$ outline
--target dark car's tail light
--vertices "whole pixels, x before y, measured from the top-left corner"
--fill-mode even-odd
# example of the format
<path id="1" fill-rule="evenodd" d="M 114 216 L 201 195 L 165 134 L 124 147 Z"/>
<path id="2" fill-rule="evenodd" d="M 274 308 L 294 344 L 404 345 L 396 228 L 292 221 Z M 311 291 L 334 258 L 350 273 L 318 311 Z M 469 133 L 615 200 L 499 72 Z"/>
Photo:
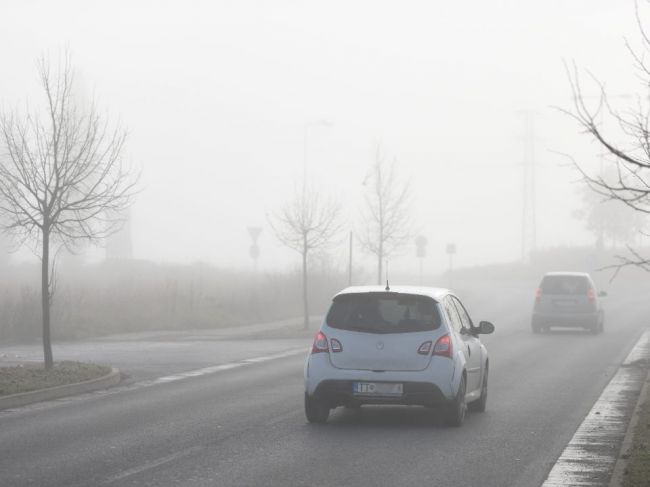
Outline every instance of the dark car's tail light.
<path id="1" fill-rule="evenodd" d="M 433 352 L 433 356 L 441 356 L 445 357 L 452 358 L 453 350 L 451 338 L 449 335 L 444 335 L 438 339 L 434 347 Z"/>
<path id="2" fill-rule="evenodd" d="M 432 341 L 427 341 L 423 343 L 418 347 L 417 353 L 421 355 L 428 355 L 431 351 L 432 345 Z"/>
<path id="3" fill-rule="evenodd" d="M 321 353 L 329 353 L 329 349 L 327 337 L 326 338 L 325 334 L 319 331 L 314 340 L 311 352 L 312 354 Z"/>
<path id="4" fill-rule="evenodd" d="M 343 347 L 340 341 L 334 338 L 330 340 L 331 351 L 335 353 L 343 351 Z"/>
<path id="5" fill-rule="evenodd" d="M 594 302 L 596 299 L 596 294 L 593 288 L 589 288 L 587 292 L 587 297 L 589 301 Z"/>
<path id="6" fill-rule="evenodd" d="M 536 289 L 535 302 L 538 303 L 540 302 L 543 291 L 541 287 Z"/>

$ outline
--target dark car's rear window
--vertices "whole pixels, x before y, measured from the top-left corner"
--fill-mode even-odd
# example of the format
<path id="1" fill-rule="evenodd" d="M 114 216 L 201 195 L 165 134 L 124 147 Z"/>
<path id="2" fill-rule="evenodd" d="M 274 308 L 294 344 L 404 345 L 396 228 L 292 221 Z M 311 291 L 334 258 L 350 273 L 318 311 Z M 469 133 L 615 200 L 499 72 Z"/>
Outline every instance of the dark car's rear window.
<path id="1" fill-rule="evenodd" d="M 576 295 L 586 295 L 591 285 L 589 279 L 584 276 L 569 276 L 555 275 L 553 276 L 545 276 L 543 279 L 540 287 L 545 294 Z"/>
<path id="2" fill-rule="evenodd" d="M 432 298 L 420 295 L 374 292 L 370 293 L 357 293 L 345 294 L 336 296 L 325 320 L 330 327 L 345 330 L 375 333 L 397 333 L 427 331 L 437 329 L 440 325 L 440 321 L 437 304 Z"/>

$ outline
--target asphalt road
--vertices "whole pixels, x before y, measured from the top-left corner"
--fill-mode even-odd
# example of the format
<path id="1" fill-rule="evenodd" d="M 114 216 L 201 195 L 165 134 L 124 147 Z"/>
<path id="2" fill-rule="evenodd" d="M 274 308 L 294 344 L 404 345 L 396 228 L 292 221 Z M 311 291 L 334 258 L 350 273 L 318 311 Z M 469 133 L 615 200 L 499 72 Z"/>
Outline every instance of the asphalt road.
<path id="1" fill-rule="evenodd" d="M 485 339 L 491 358 L 490 388 L 487 412 L 470 414 L 461 428 L 447 428 L 432 411 L 413 407 L 364 407 L 359 411 L 336 409 L 327 425 L 307 425 L 303 414 L 302 354 L 274 359 L 173 382 L 144 386 L 138 380 L 111 392 L 52 402 L 0 413 L 0 485 L 5 486 L 343 486 L 539 486 L 584 417 L 643 330 L 648 327 L 648 300 L 610 296 L 605 334 L 594 336 L 573 330 L 533 336 L 529 327 L 529 292 L 474 307 L 474 319 L 492 319 L 498 331 Z M 158 365 L 136 369 L 138 378 L 150 378 L 153 370 L 160 374 L 269 354 L 306 345 L 307 338 L 297 338 L 199 341 L 165 345 L 158 356 L 151 347 L 141 359 Z M 207 353 L 212 348 L 227 352 L 227 357 Z"/>

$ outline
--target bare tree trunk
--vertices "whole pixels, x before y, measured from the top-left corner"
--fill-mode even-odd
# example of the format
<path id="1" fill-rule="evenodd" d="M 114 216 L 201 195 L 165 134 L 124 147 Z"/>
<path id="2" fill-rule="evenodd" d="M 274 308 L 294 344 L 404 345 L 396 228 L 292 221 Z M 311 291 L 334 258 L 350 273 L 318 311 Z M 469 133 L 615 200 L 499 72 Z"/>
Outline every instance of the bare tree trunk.
<path id="1" fill-rule="evenodd" d="M 43 229 L 42 256 L 42 284 L 41 288 L 42 296 L 42 328 L 43 340 L 44 360 L 45 368 L 50 370 L 53 366 L 53 359 L 51 343 L 50 326 L 50 300 L 49 277 L 49 240 L 50 234 L 49 229 Z"/>
<path id="2" fill-rule="evenodd" d="M 304 316 L 304 329 L 308 329 L 309 323 L 309 317 L 308 294 L 308 284 L 307 261 L 307 249 L 304 249 L 302 255 L 303 279 L 303 294 Z"/>

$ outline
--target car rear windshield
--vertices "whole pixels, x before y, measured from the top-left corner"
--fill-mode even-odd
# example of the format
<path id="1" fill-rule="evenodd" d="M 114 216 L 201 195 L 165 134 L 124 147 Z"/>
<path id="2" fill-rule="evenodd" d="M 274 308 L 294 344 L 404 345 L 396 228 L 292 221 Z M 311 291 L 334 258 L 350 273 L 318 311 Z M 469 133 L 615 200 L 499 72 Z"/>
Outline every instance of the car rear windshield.
<path id="1" fill-rule="evenodd" d="M 588 278 L 584 276 L 568 276 L 556 275 L 554 276 L 545 276 L 542 281 L 541 286 L 542 292 L 546 294 L 575 295 L 586 295 L 591 285 Z"/>
<path id="2" fill-rule="evenodd" d="M 330 327 L 344 330 L 374 333 L 399 333 L 428 331 L 437 329 L 440 325 L 440 321 L 437 304 L 432 298 L 419 295 L 374 292 L 376 293 L 353 293 L 336 296 L 326 318 L 326 322 Z"/>

